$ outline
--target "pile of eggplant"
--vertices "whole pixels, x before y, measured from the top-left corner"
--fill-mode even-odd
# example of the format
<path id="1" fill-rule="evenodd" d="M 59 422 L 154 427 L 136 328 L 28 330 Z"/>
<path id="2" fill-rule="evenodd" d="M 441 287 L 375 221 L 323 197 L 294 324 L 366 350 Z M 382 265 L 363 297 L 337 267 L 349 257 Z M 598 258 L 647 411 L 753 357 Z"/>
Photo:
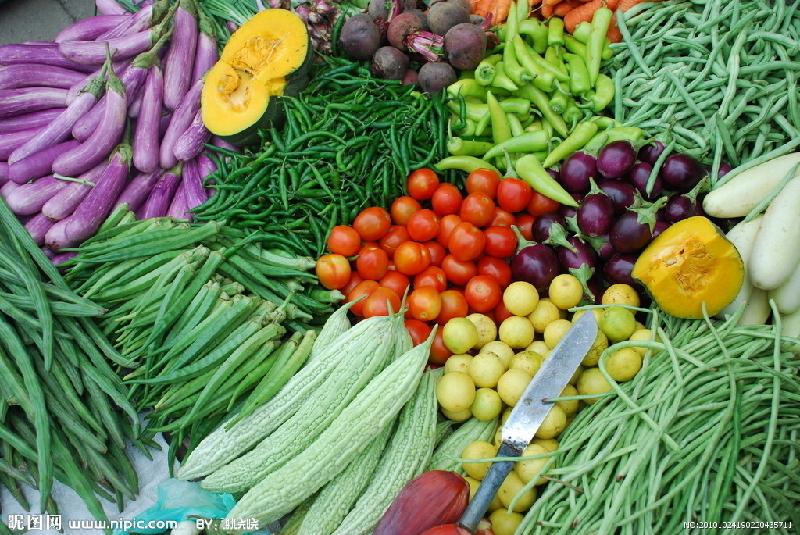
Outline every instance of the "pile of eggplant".
<path id="1" fill-rule="evenodd" d="M 167 215 L 190 220 L 190 210 L 208 200 L 204 180 L 216 167 L 203 151 L 211 136 L 202 123 L 199 106 L 204 73 L 218 60 L 217 46 L 206 21 L 193 0 L 142 2 L 137 13 L 109 9 L 65 28 L 52 42 L 30 42 L 0 46 L 0 194 L 23 222 L 37 243 L 58 263 L 70 255 L 58 253 L 91 237 L 114 207 L 125 202 L 141 219 Z"/>

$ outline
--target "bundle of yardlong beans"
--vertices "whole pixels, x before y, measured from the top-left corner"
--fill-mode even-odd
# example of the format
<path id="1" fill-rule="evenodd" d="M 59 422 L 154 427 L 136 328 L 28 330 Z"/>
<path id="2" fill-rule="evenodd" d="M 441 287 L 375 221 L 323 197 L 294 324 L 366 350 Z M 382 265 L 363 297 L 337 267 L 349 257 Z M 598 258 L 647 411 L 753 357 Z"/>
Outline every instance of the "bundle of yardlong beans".
<path id="1" fill-rule="evenodd" d="M 606 349 L 598 367 L 614 390 L 582 412 L 567 429 L 546 472 L 549 483 L 522 523 L 516 533 L 593 533 L 678 533 L 686 530 L 684 522 L 718 522 L 721 531 L 723 522 L 773 522 L 771 532 L 794 533 L 800 519 L 797 504 L 800 499 L 800 361 L 794 353 L 800 349 L 800 339 L 782 336 L 778 313 L 773 326 L 737 326 L 737 316 L 722 322 L 706 320 L 679 320 L 659 313 L 651 319 L 658 342 L 621 342 Z M 604 361 L 614 350 L 624 347 L 646 347 L 650 353 L 641 372 L 630 382 L 617 385 L 605 371 Z M 732 523 L 733 532 L 746 533 L 756 530 Z"/>
<path id="2" fill-rule="evenodd" d="M 51 263 L 37 247 L 4 202 L 0 200 L 0 482 L 25 509 L 31 508 L 19 485 L 31 485 L 40 491 L 42 509 L 56 515 L 58 510 L 51 493 L 54 479 L 70 487 L 85 501 L 90 512 L 98 519 L 107 518 L 97 496 L 116 501 L 121 511 L 124 499 L 136 499 L 138 492 L 137 475 L 124 449 L 131 440 L 145 453 L 147 449 L 138 436 L 138 415 L 126 396 L 126 390 L 112 366 L 128 366 L 129 362 L 114 349 L 94 319 L 104 313 L 103 308 L 71 291 Z"/>
<path id="3" fill-rule="evenodd" d="M 430 165 L 446 155 L 446 120 L 449 114 L 441 96 L 430 98 L 398 81 L 375 79 L 365 66 L 342 59 L 326 57 L 309 85 L 299 97 L 282 99 L 287 122 L 281 131 L 273 127 L 258 151 L 244 156 L 227 153 L 233 163 L 218 161 L 218 171 L 213 175 L 215 196 L 194 211 L 198 221 L 225 220 L 240 228 L 265 230 L 276 243 L 297 254 L 317 256 L 322 253 L 327 233 L 334 225 L 350 222 L 361 209 L 370 205 L 385 205 L 402 190 L 410 170 Z"/>
<path id="4" fill-rule="evenodd" d="M 712 163 L 712 179 L 716 180 L 723 160 L 734 166 L 753 160 L 766 160 L 792 150 L 800 144 L 800 104 L 797 85 L 800 77 L 800 2 L 784 0 L 769 2 L 762 0 L 695 0 L 678 2 L 642 3 L 617 18 L 625 41 L 612 47 L 615 55 L 610 63 L 617 88 L 614 109 L 616 119 L 644 129 L 653 136 L 666 136 L 674 142 L 676 151 L 688 153 Z"/>

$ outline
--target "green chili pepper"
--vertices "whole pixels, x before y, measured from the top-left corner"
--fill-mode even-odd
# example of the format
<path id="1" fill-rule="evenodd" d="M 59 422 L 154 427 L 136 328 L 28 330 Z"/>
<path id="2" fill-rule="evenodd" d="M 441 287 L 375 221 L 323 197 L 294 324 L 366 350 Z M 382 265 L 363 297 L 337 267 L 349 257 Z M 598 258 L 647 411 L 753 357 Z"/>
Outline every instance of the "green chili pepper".
<path id="1" fill-rule="evenodd" d="M 577 204 L 570 194 L 546 171 L 542 164 L 534 154 L 524 156 L 517 161 L 516 166 L 516 170 L 519 177 L 525 181 L 536 191 L 541 194 L 562 204 L 575 207 Z"/>
<path id="2" fill-rule="evenodd" d="M 568 71 L 559 52 L 558 48 L 554 47 L 549 47 L 546 52 L 544 58 L 546 62 L 554 67 L 566 75 L 570 75 Z"/>
<path id="3" fill-rule="evenodd" d="M 547 151 L 538 151 L 531 154 L 536 157 L 536 159 L 540 162 L 544 162 L 547 156 Z"/>
<path id="4" fill-rule="evenodd" d="M 516 2 L 515 10 L 514 12 L 516 16 L 518 25 L 523 21 L 528 19 L 530 15 L 530 6 L 527 0 L 521 1 Z"/>
<path id="5" fill-rule="evenodd" d="M 604 132 L 608 135 L 606 143 L 609 143 L 615 141 L 628 141 L 635 144 L 643 140 L 645 136 L 645 132 L 641 128 L 621 126 L 610 128 Z"/>
<path id="6" fill-rule="evenodd" d="M 515 47 L 513 46 L 505 46 L 503 53 L 503 61 L 505 73 L 515 84 L 519 86 L 527 81 L 533 80 L 535 74 L 527 71 L 520 63 L 515 51 Z"/>
<path id="7" fill-rule="evenodd" d="M 507 122 L 509 124 L 512 136 L 517 136 L 523 134 L 523 127 L 519 119 L 516 115 L 510 113 L 506 113 Z"/>
<path id="8" fill-rule="evenodd" d="M 576 95 L 588 92 L 591 88 L 588 70 L 584 61 L 581 56 L 573 53 L 565 54 L 565 58 L 569 66 L 570 80 L 570 91 Z"/>
<path id="9" fill-rule="evenodd" d="M 479 63 L 474 72 L 474 77 L 477 82 L 482 85 L 491 85 L 496 75 L 496 67 L 502 59 L 502 57 L 499 53 L 486 58 Z M 514 89 L 509 89 L 513 91 Z"/>
<path id="10" fill-rule="evenodd" d="M 585 145 L 582 150 L 588 153 L 594 154 L 598 153 L 600 149 L 606 145 L 609 137 L 607 131 L 602 131 L 594 135 Z"/>
<path id="11" fill-rule="evenodd" d="M 529 125 L 525 128 L 526 132 L 533 132 L 544 131 L 543 129 L 542 122 L 539 120 L 535 120 L 537 121 L 534 121 Z"/>
<path id="12" fill-rule="evenodd" d="M 466 155 L 473 156 L 482 156 L 488 151 L 493 148 L 493 144 L 489 142 L 468 140 L 465 140 L 459 137 L 453 137 L 448 140 L 447 145 L 448 151 L 451 155 L 458 156 L 462 156 Z"/>
<path id="13" fill-rule="evenodd" d="M 582 58 L 585 58 L 586 52 L 586 45 L 579 41 L 574 37 L 570 35 L 564 35 L 564 42 L 566 50 L 573 54 L 577 55 Z"/>
<path id="14" fill-rule="evenodd" d="M 506 31 L 503 41 L 507 46 L 513 38 L 518 37 L 519 31 L 519 25 L 520 21 L 514 16 L 508 16 L 505 27 Z"/>
<path id="15" fill-rule="evenodd" d="M 447 92 L 449 96 L 455 98 L 459 96 L 464 97 L 476 97 L 481 99 L 485 99 L 487 89 L 483 86 L 473 79 L 463 79 L 457 81 L 449 86 L 448 85 Z"/>
<path id="16" fill-rule="evenodd" d="M 586 61 L 592 85 L 596 83 L 599 75 L 602 53 L 610 23 L 613 14 L 611 10 L 605 7 L 601 7 L 595 11 L 591 24 L 592 28 L 587 47 L 587 54 Z"/>
<path id="17" fill-rule="evenodd" d="M 613 51 L 610 45 L 610 43 L 607 38 L 604 42 L 603 49 L 602 48 L 601 58 L 604 60 L 608 60 L 612 58 L 613 56 Z"/>
<path id="18" fill-rule="evenodd" d="M 610 104 L 614 97 L 615 90 L 613 80 L 609 77 L 602 73 L 598 75 L 595 89 L 590 98 L 593 111 L 598 112 L 602 111 Z"/>
<path id="19" fill-rule="evenodd" d="M 598 132 L 598 127 L 594 122 L 586 121 L 577 125 L 570 135 L 565 138 L 558 146 L 553 149 L 544 163 L 544 167 L 549 167 L 566 158 L 573 153 L 583 148 L 592 138 Z"/>
<path id="20" fill-rule="evenodd" d="M 512 137 L 511 129 L 507 119 L 506 114 L 490 90 L 487 93 L 487 104 L 491 120 L 492 136 L 495 143 L 500 143 Z"/>
<path id="21" fill-rule="evenodd" d="M 588 44 L 590 36 L 592 32 L 592 24 L 589 22 L 582 22 L 577 25 L 572 33 L 573 38 L 585 45 Z"/>
<path id="22" fill-rule="evenodd" d="M 470 137 L 475 135 L 476 127 L 476 121 L 469 119 L 465 119 L 465 127 L 459 130 L 459 132 L 461 135 Z"/>
<path id="23" fill-rule="evenodd" d="M 460 170 L 469 173 L 478 169 L 488 169 L 498 172 L 497 168 L 484 160 L 471 156 L 465 155 L 467 156 L 452 156 L 445 158 L 434 165 L 435 168 L 440 171 L 451 170 Z"/>
<path id="24" fill-rule="evenodd" d="M 597 125 L 599 129 L 603 130 L 617 126 L 620 124 L 614 119 L 610 117 L 604 116 L 596 116 L 591 119 Z"/>
<path id="25" fill-rule="evenodd" d="M 564 23 L 562 18 L 558 17 L 553 17 L 549 19 L 548 26 L 548 46 L 560 46 L 564 44 Z"/>
<path id="26" fill-rule="evenodd" d="M 500 156 L 505 152 L 514 153 L 529 153 L 542 151 L 547 149 L 549 139 L 546 133 L 539 126 L 539 130 L 526 132 L 516 136 L 504 142 L 494 146 L 484 154 L 484 159 L 491 159 Z"/>
<path id="27" fill-rule="evenodd" d="M 464 70 L 459 73 L 459 80 L 475 80 L 474 71 L 470 71 Z"/>
<path id="28" fill-rule="evenodd" d="M 549 104 L 549 100 L 546 94 L 531 85 L 525 85 L 518 91 L 517 95 L 527 99 L 541 112 L 543 117 L 548 121 L 559 135 L 563 137 L 567 136 L 569 132 L 563 118 L 553 111 Z"/>
<path id="29" fill-rule="evenodd" d="M 558 114 L 563 114 L 567 107 L 568 103 L 567 95 L 561 92 L 556 91 L 550 99 L 549 104 L 553 111 Z"/>
<path id="30" fill-rule="evenodd" d="M 487 111 L 476 124 L 475 132 L 475 136 L 482 136 L 486 130 L 489 124 L 490 120 L 490 115 Z"/>
<path id="31" fill-rule="evenodd" d="M 518 60 L 523 67 L 535 76 L 539 76 L 544 73 L 549 73 L 557 79 L 561 81 L 569 81 L 569 76 L 554 66 L 550 64 L 536 52 L 525 45 L 521 38 L 518 36 L 512 40 L 514 51 Z"/>
<path id="32" fill-rule="evenodd" d="M 538 53 L 545 53 L 548 45 L 548 40 L 549 34 L 548 29 L 542 22 L 537 19 L 527 19 L 519 23 L 519 33 L 529 36 L 533 44 L 533 49 Z"/>
<path id="33" fill-rule="evenodd" d="M 546 93 L 550 93 L 554 91 L 555 87 L 555 78 L 549 72 L 545 72 L 535 78 L 532 83 L 536 88 Z"/>
<path id="34" fill-rule="evenodd" d="M 492 87 L 505 89 L 513 92 L 518 90 L 519 86 L 510 79 L 506 73 L 504 64 L 502 61 L 493 66 L 493 78 L 490 84 Z"/>
<path id="35" fill-rule="evenodd" d="M 501 108 L 508 113 L 513 113 L 519 115 L 529 115 L 531 102 L 525 98 L 515 97 L 511 97 L 509 98 L 504 98 L 500 103 Z"/>

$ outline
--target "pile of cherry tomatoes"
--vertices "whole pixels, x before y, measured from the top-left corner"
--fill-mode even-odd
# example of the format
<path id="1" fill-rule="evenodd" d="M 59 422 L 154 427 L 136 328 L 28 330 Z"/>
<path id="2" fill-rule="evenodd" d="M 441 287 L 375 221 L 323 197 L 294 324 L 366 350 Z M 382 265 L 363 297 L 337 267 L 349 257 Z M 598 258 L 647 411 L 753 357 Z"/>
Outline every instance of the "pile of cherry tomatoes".
<path id="1" fill-rule="evenodd" d="M 473 172 L 466 179 L 466 197 L 455 185 L 441 182 L 433 170 L 425 168 L 412 172 L 407 181 L 407 195 L 396 198 L 388 211 L 381 207 L 369 207 L 360 212 L 350 226 L 334 226 L 327 240 L 328 253 L 318 259 L 316 269 L 319 280 L 327 288 L 340 290 L 349 302 L 366 295 L 350 309 L 355 316 L 367 318 L 399 310 L 402 297 L 406 295 L 406 325 L 416 345 L 427 338 L 433 324 L 445 324 L 449 319 L 477 312 L 485 314 L 499 322 L 510 315 L 503 305 L 502 294 L 512 277 L 509 261 L 516 252 L 518 240 L 513 225 L 527 239 L 531 239 L 531 228 L 537 216 L 556 211 L 560 204 L 537 193 L 524 181 L 513 178 L 501 178 L 495 171 L 481 169 Z M 431 353 L 432 362 L 442 364 L 450 354 L 442 341 L 439 328 Z"/>

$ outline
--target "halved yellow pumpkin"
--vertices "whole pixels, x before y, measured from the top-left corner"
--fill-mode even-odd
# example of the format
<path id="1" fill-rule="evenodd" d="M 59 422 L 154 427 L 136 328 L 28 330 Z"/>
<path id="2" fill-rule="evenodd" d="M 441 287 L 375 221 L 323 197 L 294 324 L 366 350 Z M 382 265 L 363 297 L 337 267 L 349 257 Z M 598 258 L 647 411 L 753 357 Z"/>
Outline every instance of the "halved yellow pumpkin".
<path id="1" fill-rule="evenodd" d="M 244 73 L 240 72 L 223 62 L 219 62 L 206 74 L 201 100 L 202 119 L 207 129 L 217 135 L 226 137 L 235 135 L 253 126 L 265 116 L 270 103 L 270 94 L 267 86 Z"/>
<path id="2" fill-rule="evenodd" d="M 632 276 L 643 283 L 656 302 L 665 312 L 680 318 L 703 318 L 703 302 L 709 317 L 717 314 L 735 298 L 744 280 L 745 273 L 743 262 L 736 248 L 709 219 L 695 215 L 672 225 L 656 238 L 640 255 L 633 268 Z"/>

